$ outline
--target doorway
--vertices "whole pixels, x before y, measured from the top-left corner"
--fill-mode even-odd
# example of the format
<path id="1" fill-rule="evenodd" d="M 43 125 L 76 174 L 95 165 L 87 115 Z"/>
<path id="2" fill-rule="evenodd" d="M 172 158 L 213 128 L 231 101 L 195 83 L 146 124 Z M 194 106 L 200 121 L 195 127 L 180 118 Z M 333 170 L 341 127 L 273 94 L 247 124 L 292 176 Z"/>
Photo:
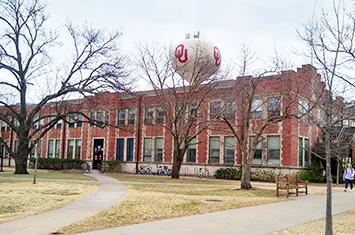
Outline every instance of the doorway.
<path id="1" fill-rule="evenodd" d="M 103 156 L 103 149 L 104 139 L 94 139 L 93 157 L 93 169 L 98 169 L 98 165 L 101 166 L 102 166 Z"/>

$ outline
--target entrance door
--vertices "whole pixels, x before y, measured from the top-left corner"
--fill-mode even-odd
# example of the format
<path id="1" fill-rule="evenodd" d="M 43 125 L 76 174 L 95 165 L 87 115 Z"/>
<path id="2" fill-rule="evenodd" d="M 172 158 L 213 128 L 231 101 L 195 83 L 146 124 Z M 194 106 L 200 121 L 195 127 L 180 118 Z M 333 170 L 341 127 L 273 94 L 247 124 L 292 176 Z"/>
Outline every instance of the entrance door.
<path id="1" fill-rule="evenodd" d="M 98 169 L 98 163 L 101 167 L 102 164 L 103 156 L 103 148 L 104 140 L 102 139 L 95 139 L 94 141 L 93 158 L 93 169 Z"/>

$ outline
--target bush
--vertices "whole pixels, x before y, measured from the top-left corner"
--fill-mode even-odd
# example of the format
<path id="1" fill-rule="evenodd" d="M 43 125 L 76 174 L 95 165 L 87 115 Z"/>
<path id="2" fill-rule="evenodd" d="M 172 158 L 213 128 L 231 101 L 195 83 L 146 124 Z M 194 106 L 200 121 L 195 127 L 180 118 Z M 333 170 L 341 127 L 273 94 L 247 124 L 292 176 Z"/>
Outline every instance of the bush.
<path id="1" fill-rule="evenodd" d="M 275 182 L 275 175 L 276 175 L 274 171 L 270 170 L 256 170 L 251 172 L 251 177 L 250 175 L 251 180 L 258 181 L 262 181 Z"/>
<path id="2" fill-rule="evenodd" d="M 122 167 L 122 165 L 123 161 L 119 160 L 114 160 L 106 161 L 107 160 L 103 161 L 102 168 L 103 171 L 110 171 L 117 172 L 121 171 Z"/>
<path id="3" fill-rule="evenodd" d="M 326 182 L 326 178 L 323 174 L 324 169 L 323 168 L 322 164 L 319 161 L 307 167 L 307 169 L 299 171 L 297 174 L 299 180 L 303 180 L 315 183 L 322 183 Z"/>
<path id="4" fill-rule="evenodd" d="M 77 159 L 69 159 L 51 158 L 38 158 L 38 162 L 37 167 L 39 169 L 60 170 L 77 169 L 81 169 L 83 164 L 87 162 L 85 160 Z M 35 158 L 31 158 L 30 161 L 31 165 L 35 166 L 34 165 L 36 160 Z"/>
<path id="5" fill-rule="evenodd" d="M 219 168 L 215 173 L 214 177 L 218 179 L 228 179 L 239 180 L 241 179 L 242 171 L 241 169 L 231 168 Z"/>

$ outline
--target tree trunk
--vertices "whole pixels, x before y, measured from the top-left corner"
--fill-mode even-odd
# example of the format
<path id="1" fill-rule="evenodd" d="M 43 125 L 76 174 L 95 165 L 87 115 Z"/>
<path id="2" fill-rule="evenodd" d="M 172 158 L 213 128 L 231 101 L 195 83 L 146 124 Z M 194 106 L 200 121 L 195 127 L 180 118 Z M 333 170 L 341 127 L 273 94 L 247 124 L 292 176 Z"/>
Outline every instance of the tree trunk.
<path id="1" fill-rule="evenodd" d="M 241 185 L 241 189 L 248 189 L 252 188 L 250 181 L 251 166 L 252 165 L 245 161 L 243 165 L 242 163 L 242 170 Z"/>
<path id="2" fill-rule="evenodd" d="M 15 163 L 15 173 L 13 174 L 29 174 L 27 170 L 28 149 L 28 147 L 29 143 L 26 138 L 21 138 L 20 136 L 19 140 L 19 144 L 16 156 L 14 156 Z"/>
<path id="3" fill-rule="evenodd" d="M 19 156 L 14 158 L 16 164 L 15 165 L 15 170 L 14 174 L 29 174 L 27 170 L 27 155 L 23 156 L 24 155 L 19 155 Z"/>
<path id="4" fill-rule="evenodd" d="M 330 140 L 330 135 L 328 129 L 326 132 L 326 137 L 325 141 L 326 145 L 326 176 L 327 186 L 326 205 L 326 228 L 325 235 L 331 235 L 333 234 L 332 223 L 332 180 L 331 169 L 331 165 Z"/>
<path id="5" fill-rule="evenodd" d="M 179 179 L 179 175 L 182 162 L 181 157 L 179 155 L 179 149 L 175 149 L 174 151 L 173 162 L 173 170 L 171 178 L 175 179 Z"/>

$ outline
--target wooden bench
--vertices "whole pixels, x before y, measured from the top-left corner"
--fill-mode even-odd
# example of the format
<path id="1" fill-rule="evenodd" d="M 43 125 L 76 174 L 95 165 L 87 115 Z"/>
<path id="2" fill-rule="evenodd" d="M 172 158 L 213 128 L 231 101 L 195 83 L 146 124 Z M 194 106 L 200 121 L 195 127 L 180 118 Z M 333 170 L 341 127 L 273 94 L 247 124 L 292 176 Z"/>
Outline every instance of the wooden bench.
<path id="1" fill-rule="evenodd" d="M 296 194 L 297 197 L 299 193 L 304 193 L 308 196 L 308 181 L 301 181 L 297 179 L 297 175 L 289 175 L 283 176 L 277 175 L 276 177 L 275 175 L 276 185 L 276 196 L 284 196 L 289 197 L 290 194 Z"/>

